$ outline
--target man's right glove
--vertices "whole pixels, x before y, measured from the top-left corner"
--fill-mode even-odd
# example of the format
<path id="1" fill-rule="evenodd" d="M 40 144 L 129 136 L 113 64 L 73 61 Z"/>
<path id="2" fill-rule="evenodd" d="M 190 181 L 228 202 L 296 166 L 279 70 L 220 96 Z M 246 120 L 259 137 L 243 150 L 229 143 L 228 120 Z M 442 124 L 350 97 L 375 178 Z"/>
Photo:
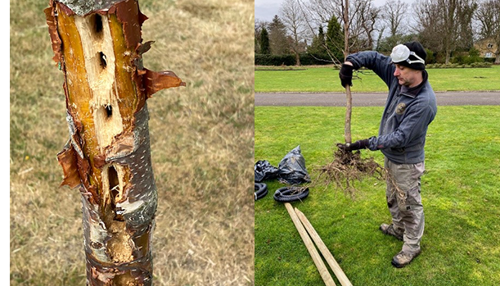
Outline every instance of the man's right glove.
<path id="1" fill-rule="evenodd" d="M 352 86 L 352 79 L 353 71 L 354 67 L 352 65 L 344 64 L 346 63 L 342 64 L 339 74 L 339 79 L 340 77 L 342 87 L 346 88 L 344 87 L 347 85 Z"/>
<path id="2" fill-rule="evenodd" d="M 353 143 L 348 143 L 344 144 L 340 143 L 337 143 L 337 147 L 346 151 L 351 151 L 360 149 L 364 149 L 368 147 L 369 143 L 369 139 L 362 139 L 364 140 L 359 140 Z"/>

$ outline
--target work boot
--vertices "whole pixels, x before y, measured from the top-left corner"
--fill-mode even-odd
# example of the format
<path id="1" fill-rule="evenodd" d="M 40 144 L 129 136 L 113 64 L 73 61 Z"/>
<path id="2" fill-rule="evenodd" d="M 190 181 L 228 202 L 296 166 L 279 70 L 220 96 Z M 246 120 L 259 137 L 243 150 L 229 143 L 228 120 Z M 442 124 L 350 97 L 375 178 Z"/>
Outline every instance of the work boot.
<path id="1" fill-rule="evenodd" d="M 379 228 L 383 233 L 387 235 L 391 235 L 398 239 L 398 240 L 403 241 L 403 232 L 399 232 L 395 229 L 393 224 L 388 225 L 386 224 L 381 224 Z"/>
<path id="2" fill-rule="evenodd" d="M 394 256 L 391 263 L 394 267 L 399 268 L 405 267 L 407 265 L 422 252 L 419 248 L 418 251 L 414 252 L 403 251 L 399 252 L 396 256 Z"/>

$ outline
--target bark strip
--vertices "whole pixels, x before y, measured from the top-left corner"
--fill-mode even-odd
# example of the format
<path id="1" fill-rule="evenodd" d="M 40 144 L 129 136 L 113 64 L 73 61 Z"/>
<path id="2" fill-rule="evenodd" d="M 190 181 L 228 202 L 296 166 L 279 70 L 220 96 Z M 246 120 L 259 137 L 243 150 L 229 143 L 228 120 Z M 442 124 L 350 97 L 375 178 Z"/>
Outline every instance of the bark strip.
<path id="1" fill-rule="evenodd" d="M 157 203 L 157 192 L 151 164 L 148 120 L 149 116 L 146 101 L 152 94 L 162 89 L 186 85 L 172 71 L 154 72 L 142 67 L 142 54 L 148 50 L 151 43 L 142 44 L 141 25 L 148 18 L 140 12 L 137 0 L 111 1 L 60 1 L 51 0 L 50 5 L 45 11 L 54 53 L 54 58 L 65 77 L 64 87 L 70 138 L 58 158 L 64 172 L 63 185 L 80 188 L 83 214 L 84 243 L 87 265 L 87 285 L 152 285 L 152 267 L 151 240 Z"/>

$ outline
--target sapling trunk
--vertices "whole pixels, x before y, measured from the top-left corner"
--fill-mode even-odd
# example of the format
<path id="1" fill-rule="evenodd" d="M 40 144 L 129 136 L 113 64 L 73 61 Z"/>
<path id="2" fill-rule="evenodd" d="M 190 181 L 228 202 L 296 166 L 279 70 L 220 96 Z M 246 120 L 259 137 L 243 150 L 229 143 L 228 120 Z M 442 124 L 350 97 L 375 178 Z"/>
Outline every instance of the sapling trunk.
<path id="1" fill-rule="evenodd" d="M 351 127 L 352 105 L 352 97 L 349 84 L 345 86 L 346 96 L 346 109 L 345 124 L 345 128 L 344 135 L 346 143 L 352 143 L 351 132 Z M 344 23 L 344 62 L 349 53 L 349 14 L 348 16 L 349 1 L 345 0 L 345 4 L 343 13 Z"/>
<path id="2" fill-rule="evenodd" d="M 185 85 L 173 72 L 154 72 L 144 68 L 142 64 L 142 54 L 149 49 L 151 42 L 141 43 L 141 25 L 148 18 L 140 12 L 137 0 L 112 1 L 50 0 L 50 7 L 45 10 L 54 53 L 54 60 L 64 75 L 64 88 L 70 137 L 65 147 L 57 156 L 65 176 L 62 185 L 80 189 L 83 214 L 84 245 L 86 257 L 87 285 L 152 285 L 152 262 L 151 243 L 157 200 L 157 193 L 151 164 L 148 122 L 149 117 L 146 101 L 153 93 L 165 88 Z"/>

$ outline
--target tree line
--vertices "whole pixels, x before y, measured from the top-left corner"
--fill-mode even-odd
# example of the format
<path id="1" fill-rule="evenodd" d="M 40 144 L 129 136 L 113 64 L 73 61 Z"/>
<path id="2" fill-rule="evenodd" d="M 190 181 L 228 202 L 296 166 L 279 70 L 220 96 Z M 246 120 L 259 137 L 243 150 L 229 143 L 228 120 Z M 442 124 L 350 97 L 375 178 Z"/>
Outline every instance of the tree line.
<path id="1" fill-rule="evenodd" d="M 376 7 L 372 0 L 360 0 L 349 3 L 349 51 L 354 52 L 368 50 L 374 50 L 388 54 L 395 45 L 414 40 L 420 41 L 427 50 L 429 63 L 450 63 L 466 57 L 474 61 L 483 61 L 474 45 L 478 41 L 487 39 L 497 47 L 494 52 L 495 62 L 500 64 L 500 0 L 418 0 L 411 5 L 399 0 L 389 0 L 382 6 Z M 342 0 L 284 0 L 277 15 L 269 22 L 256 19 L 255 26 L 255 44 L 256 62 L 258 57 L 272 57 L 287 56 L 289 63 L 293 58 L 294 64 L 301 65 L 301 60 L 312 58 L 315 63 L 339 63 L 343 61 L 344 38 L 343 19 L 344 4 Z"/>

